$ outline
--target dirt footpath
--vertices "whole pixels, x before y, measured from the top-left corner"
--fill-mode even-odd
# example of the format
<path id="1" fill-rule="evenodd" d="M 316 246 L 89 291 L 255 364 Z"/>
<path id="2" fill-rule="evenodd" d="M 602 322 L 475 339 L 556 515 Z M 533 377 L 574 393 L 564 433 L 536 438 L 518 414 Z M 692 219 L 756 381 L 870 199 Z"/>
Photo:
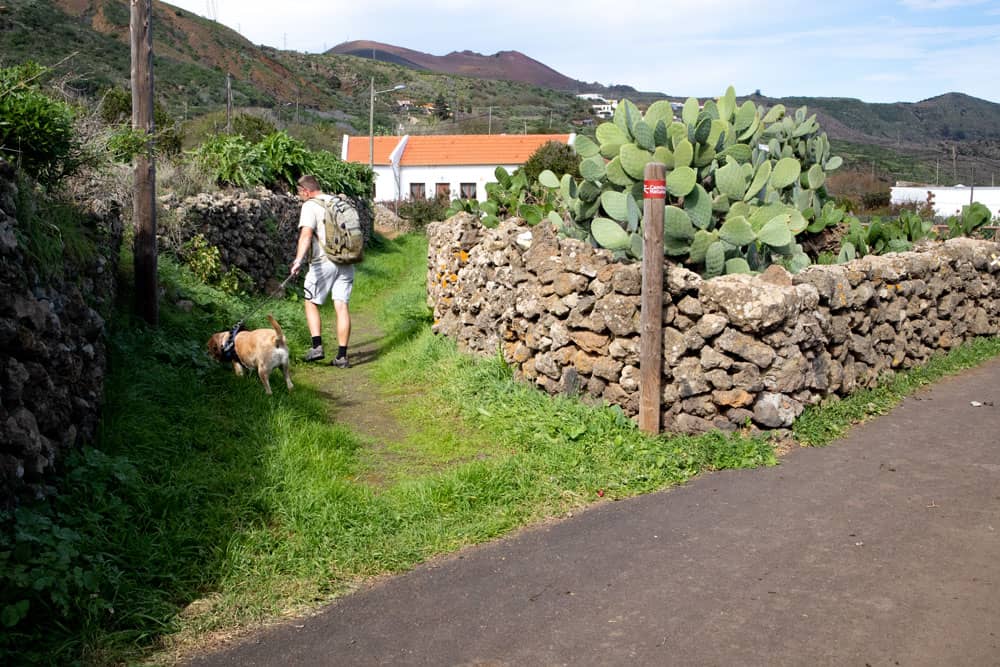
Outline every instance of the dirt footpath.
<path id="1" fill-rule="evenodd" d="M 598 506 L 577 516 L 421 566 L 342 599 L 317 616 L 275 628 L 220 652 L 193 660 L 194 665 L 903 665 L 1000 665 L 1000 366 L 997 361 L 942 382 L 827 448 L 794 450 L 774 468 L 708 474 L 670 491 Z"/>

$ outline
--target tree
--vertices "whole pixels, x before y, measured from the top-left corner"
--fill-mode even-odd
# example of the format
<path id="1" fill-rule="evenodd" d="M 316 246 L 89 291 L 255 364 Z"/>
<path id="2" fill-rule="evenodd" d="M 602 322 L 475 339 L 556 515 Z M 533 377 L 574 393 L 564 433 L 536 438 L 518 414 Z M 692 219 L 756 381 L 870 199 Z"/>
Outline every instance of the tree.
<path id="1" fill-rule="evenodd" d="M 447 103 L 442 94 L 439 94 L 434 101 L 434 115 L 441 120 L 446 120 L 451 116 L 451 112 Z"/>

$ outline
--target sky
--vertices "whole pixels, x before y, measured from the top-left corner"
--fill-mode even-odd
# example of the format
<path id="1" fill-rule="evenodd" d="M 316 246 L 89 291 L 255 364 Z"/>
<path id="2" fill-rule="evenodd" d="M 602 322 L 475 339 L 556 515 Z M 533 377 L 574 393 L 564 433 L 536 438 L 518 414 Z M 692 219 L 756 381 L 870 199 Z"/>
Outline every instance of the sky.
<path id="1" fill-rule="evenodd" d="M 678 97 L 719 97 L 731 84 L 740 96 L 758 91 L 767 96 L 851 97 L 868 102 L 915 102 L 949 92 L 960 92 L 1000 104 L 1000 0 L 750 0 L 612 0 L 580 0 L 570 3 L 523 0 L 474 4 L 464 0 L 367 0 L 334 3 L 328 0 L 171 0 L 172 4 L 215 20 L 238 31 L 253 43 L 317 54 L 346 41 L 371 40 L 436 55 L 469 49 L 487 56 L 504 50 L 516 50 L 574 79 L 608 85 L 621 84 Z"/>

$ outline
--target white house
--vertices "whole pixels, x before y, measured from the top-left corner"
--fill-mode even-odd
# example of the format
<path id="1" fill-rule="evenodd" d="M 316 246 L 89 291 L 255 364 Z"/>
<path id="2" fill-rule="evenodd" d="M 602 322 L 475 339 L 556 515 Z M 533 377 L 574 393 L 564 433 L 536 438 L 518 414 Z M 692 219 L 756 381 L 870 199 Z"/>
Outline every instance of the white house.
<path id="1" fill-rule="evenodd" d="M 914 202 L 925 203 L 928 198 L 928 193 L 932 193 L 935 215 L 946 217 L 960 213 L 962 208 L 968 205 L 973 201 L 983 204 L 990 210 L 994 218 L 1000 216 L 1000 187 L 992 187 L 978 186 L 973 187 L 958 185 L 953 187 L 908 184 L 903 186 L 898 184 L 890 189 L 890 200 L 892 204 L 898 204 Z"/>
<path id="2" fill-rule="evenodd" d="M 509 173 L 519 167 L 544 143 L 554 141 L 572 145 L 576 134 L 502 135 L 433 135 L 379 136 L 374 138 L 375 201 L 390 201 L 400 199 L 432 198 L 444 194 L 452 198 L 474 198 L 486 201 L 485 184 L 496 181 L 495 172 L 497 166 L 503 166 Z M 369 137 L 344 135 L 341 157 L 344 161 L 369 164 Z"/>
<path id="3" fill-rule="evenodd" d="M 593 93 L 576 94 L 577 98 L 590 101 L 593 114 L 599 118 L 604 119 L 610 119 L 613 115 L 618 103 L 618 100 L 607 100 L 601 94 Z"/>

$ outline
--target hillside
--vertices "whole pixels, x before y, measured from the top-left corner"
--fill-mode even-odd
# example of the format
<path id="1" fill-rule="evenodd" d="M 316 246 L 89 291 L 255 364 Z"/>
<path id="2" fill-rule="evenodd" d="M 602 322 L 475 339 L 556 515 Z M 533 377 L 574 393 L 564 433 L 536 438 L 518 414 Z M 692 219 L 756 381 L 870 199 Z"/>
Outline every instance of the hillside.
<path id="1" fill-rule="evenodd" d="M 353 41 L 337 45 L 326 53 L 345 55 L 352 55 L 440 73 L 488 79 L 515 81 L 568 92 L 582 92 L 589 89 L 589 84 L 574 80 L 535 60 L 517 51 L 503 51 L 487 56 L 470 51 L 452 52 L 444 56 L 437 56 L 377 42 L 367 41 Z"/>
<path id="2" fill-rule="evenodd" d="M 322 54 L 308 54 L 256 45 L 229 28 L 185 10 L 154 0 L 154 64 L 158 99 L 179 119 L 191 119 L 225 108 L 226 74 L 231 74 L 235 107 L 267 115 L 281 127 L 299 127 L 301 137 L 320 138 L 334 150 L 341 133 L 367 133 L 371 82 L 380 90 L 402 84 L 406 90 L 377 96 L 374 110 L 376 133 L 452 133 L 593 131 L 572 123 L 589 118 L 589 105 L 573 96 L 575 92 L 598 92 L 613 98 L 627 97 L 643 106 L 656 99 L 683 100 L 676 96 L 576 81 L 514 50 L 488 56 L 468 51 L 436 56 L 377 42 L 348 42 Z M 850 166 L 883 172 L 894 179 L 957 181 L 990 184 L 1000 170 L 1000 105 L 958 93 L 950 93 L 915 103 L 871 104 L 849 98 L 751 97 L 761 105 L 809 106 Z M 4 0 L 0 8 L 0 64 L 15 64 L 29 58 L 45 65 L 59 65 L 54 72 L 63 91 L 95 98 L 112 86 L 128 86 L 130 64 L 128 38 L 129 0 Z M 442 99 L 452 114 L 443 120 L 421 112 L 420 107 Z"/>

